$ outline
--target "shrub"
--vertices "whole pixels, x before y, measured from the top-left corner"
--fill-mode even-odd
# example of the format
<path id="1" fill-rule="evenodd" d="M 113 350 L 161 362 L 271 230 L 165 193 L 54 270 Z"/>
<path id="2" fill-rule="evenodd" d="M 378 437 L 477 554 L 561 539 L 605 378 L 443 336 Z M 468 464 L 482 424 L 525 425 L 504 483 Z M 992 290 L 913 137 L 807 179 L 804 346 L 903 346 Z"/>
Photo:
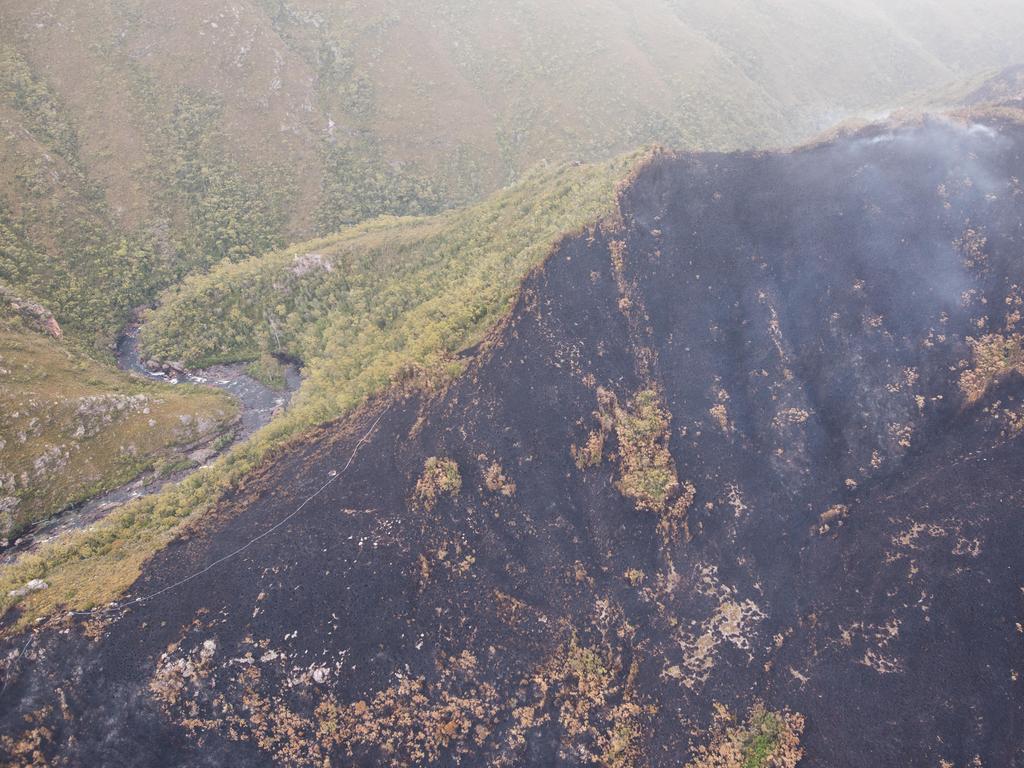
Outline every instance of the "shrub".
<path id="1" fill-rule="evenodd" d="M 484 479 L 486 488 L 493 493 L 500 493 L 506 497 L 510 497 L 514 495 L 516 491 L 516 484 L 508 479 L 504 474 L 502 469 L 499 463 L 495 461 L 484 471 Z"/>
<path id="2" fill-rule="evenodd" d="M 745 722 L 738 724 L 724 708 L 720 708 L 709 744 L 699 747 L 687 768 L 795 768 L 804 754 L 798 743 L 804 728 L 804 719 L 802 715 L 785 711 L 777 712 L 769 711 L 761 704 L 756 704 L 751 710 Z"/>
<path id="3" fill-rule="evenodd" d="M 424 508 L 430 511 L 435 506 L 438 499 L 441 495 L 455 495 L 460 491 L 462 482 L 458 465 L 454 460 L 432 457 L 426 460 L 423 473 L 417 482 L 415 494 Z"/>
<path id="4" fill-rule="evenodd" d="M 622 494 L 633 499 L 639 509 L 661 512 L 665 510 L 670 497 L 678 486 L 678 482 L 674 462 L 668 448 L 670 414 L 662 407 L 658 393 L 649 389 L 638 393 L 631 402 L 628 409 L 615 408 L 615 427 L 619 445 L 621 476 L 618 486 Z"/>

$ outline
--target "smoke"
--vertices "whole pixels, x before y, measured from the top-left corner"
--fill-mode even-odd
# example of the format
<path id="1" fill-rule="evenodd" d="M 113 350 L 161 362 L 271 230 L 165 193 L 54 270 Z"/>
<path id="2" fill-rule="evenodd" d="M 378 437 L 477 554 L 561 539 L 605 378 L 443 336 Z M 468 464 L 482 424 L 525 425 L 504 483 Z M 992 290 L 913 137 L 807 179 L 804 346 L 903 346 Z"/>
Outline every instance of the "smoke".
<path id="1" fill-rule="evenodd" d="M 880 209 L 863 220 L 862 234 L 865 250 L 862 257 L 865 274 L 899 274 L 920 288 L 914 294 L 903 297 L 902 315 L 921 314 L 919 325 L 939 312 L 961 313 L 962 295 L 976 285 L 977 276 L 970 271 L 955 243 L 969 223 L 1007 193 L 1007 180 L 1001 157 L 1011 146 L 1011 140 L 988 124 L 930 117 L 923 126 L 898 127 L 847 142 L 843 148 L 850 161 L 858 163 L 852 183 L 861 198 Z"/>

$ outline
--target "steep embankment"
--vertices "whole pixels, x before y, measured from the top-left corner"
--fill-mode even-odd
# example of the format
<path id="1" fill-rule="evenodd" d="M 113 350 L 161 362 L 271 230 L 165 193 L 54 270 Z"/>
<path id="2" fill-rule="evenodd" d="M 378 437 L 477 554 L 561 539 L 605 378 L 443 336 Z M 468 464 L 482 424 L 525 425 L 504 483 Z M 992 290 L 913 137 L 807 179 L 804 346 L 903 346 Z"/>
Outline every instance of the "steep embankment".
<path id="1" fill-rule="evenodd" d="M 801 137 L 853 112 L 883 109 L 906 95 L 982 69 L 1013 63 L 1024 23 L 1018 2 L 989 0 L 983 13 L 967 0 L 893 2 L 812 0 L 760 6 L 715 0 L 565 0 L 555 6 L 544 0 L 422 3 L 417 0 L 238 0 L 229 6 L 210 0 L 43 3 L 7 0 L 0 16 L 0 279 L 47 301 L 70 331 L 106 342 L 131 309 L 190 272 L 202 272 L 224 258 L 235 261 L 382 214 L 421 214 L 484 197 L 543 160 L 604 159 L 647 142 L 715 149 L 781 144 Z"/>
<path id="2" fill-rule="evenodd" d="M 20 763 L 35 749 L 51 763 L 111 763 L 130 755 L 142 763 L 420 765 L 424 764 L 678 766 L 693 758 L 722 706 L 743 713 L 757 700 L 804 715 L 804 766 L 1008 765 L 1021 758 L 1021 506 L 1024 266 L 1019 258 L 1024 228 L 1024 124 L 980 116 L 874 129 L 787 154 L 662 156 L 647 166 L 620 198 L 621 222 L 566 241 L 524 285 L 511 316 L 452 386 L 435 393 L 400 392 L 279 458 L 194 535 L 155 557 L 132 592 L 143 596 L 174 584 L 277 524 L 337 471 L 343 473 L 295 517 L 230 560 L 152 600 L 64 633 L 39 632 L 3 693 L 3 749 Z M 751 754 L 786 753 L 776 764 L 793 766 L 800 717 L 754 713 L 755 740 L 731 739 L 743 757 L 700 765 L 764 765 Z"/>
<path id="3" fill-rule="evenodd" d="M 193 387 L 174 388 L 145 382 L 114 372 L 63 340 L 60 327 L 43 306 L 14 296 L 0 286 L 0 515 L 0 538 L 5 545 L 33 524 L 77 502 L 126 483 L 145 469 L 153 468 L 161 476 L 190 463 L 187 448 L 210 444 L 233 426 L 238 411 L 230 399 L 218 393 Z"/>

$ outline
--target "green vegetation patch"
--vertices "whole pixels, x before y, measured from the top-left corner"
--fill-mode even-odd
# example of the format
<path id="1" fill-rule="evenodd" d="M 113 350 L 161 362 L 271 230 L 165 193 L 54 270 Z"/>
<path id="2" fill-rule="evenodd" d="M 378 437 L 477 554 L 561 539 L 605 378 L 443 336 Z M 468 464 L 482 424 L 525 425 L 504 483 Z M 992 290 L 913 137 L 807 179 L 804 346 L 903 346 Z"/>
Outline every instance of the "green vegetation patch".
<path id="1" fill-rule="evenodd" d="M 506 312 L 522 277 L 545 257 L 562 235 L 578 232 L 615 209 L 616 185 L 639 162 L 636 154 L 606 164 L 545 169 L 478 206 L 426 218 L 384 218 L 346 230 L 338 235 L 237 264 L 222 264 L 207 275 L 194 276 L 164 295 L 161 306 L 150 315 L 140 334 L 147 355 L 197 366 L 224 361 L 255 360 L 270 352 L 304 360 L 308 379 L 293 404 L 308 423 L 316 423 L 345 413 L 404 369 L 442 370 L 457 364 L 452 355 L 479 337 Z"/>
<path id="2" fill-rule="evenodd" d="M 287 369 L 285 365 L 268 353 L 264 353 L 256 360 L 251 363 L 246 369 L 248 374 L 272 389 L 283 391 L 287 385 Z"/>

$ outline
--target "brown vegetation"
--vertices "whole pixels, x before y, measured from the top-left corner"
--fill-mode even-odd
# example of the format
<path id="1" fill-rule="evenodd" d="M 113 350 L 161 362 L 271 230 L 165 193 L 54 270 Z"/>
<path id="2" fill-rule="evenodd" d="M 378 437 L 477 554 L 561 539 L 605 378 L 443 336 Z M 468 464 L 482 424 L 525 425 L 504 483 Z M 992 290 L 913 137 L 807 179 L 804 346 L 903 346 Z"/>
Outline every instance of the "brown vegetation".
<path id="1" fill-rule="evenodd" d="M 498 462 L 494 460 L 484 471 L 484 478 L 485 486 L 491 493 L 501 493 L 503 496 L 510 497 L 514 495 L 516 491 L 516 484 L 507 478 Z M 484 459 L 487 457 L 480 457 Z"/>
<path id="2" fill-rule="evenodd" d="M 648 389 L 637 394 L 626 409 L 615 408 L 615 428 L 619 444 L 620 470 L 619 491 L 634 500 L 638 509 L 663 512 L 669 499 L 678 486 L 675 465 L 668 447 L 670 413 L 663 407 L 657 391 Z"/>
<path id="3" fill-rule="evenodd" d="M 581 470 L 600 464 L 608 437 L 614 431 L 617 442 L 620 475 L 616 486 L 623 495 L 634 500 L 637 509 L 665 513 L 669 502 L 679 485 L 674 462 L 668 447 L 670 415 L 655 389 L 645 389 L 636 394 L 625 408 L 620 405 L 615 394 L 603 388 L 597 388 L 598 410 L 593 413 L 599 427 L 591 431 L 582 446 L 572 445 L 571 451 L 577 467 Z"/>
<path id="4" fill-rule="evenodd" d="M 1012 371 L 1024 374 L 1024 349 L 1021 344 L 1024 339 L 1019 333 L 1006 336 L 998 334 L 988 334 L 976 339 L 967 339 L 973 353 L 972 367 L 961 374 L 959 383 L 968 405 L 978 401 L 993 382 L 1000 377 Z"/>

